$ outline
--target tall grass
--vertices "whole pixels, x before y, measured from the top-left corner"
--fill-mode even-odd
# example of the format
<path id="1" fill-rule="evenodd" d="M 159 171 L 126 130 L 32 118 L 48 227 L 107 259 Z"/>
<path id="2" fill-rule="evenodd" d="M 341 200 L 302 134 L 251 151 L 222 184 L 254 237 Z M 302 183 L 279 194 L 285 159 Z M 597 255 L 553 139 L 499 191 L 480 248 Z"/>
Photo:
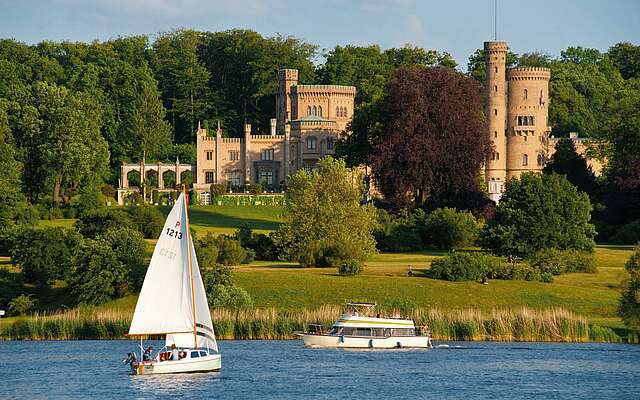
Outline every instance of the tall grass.
<path id="1" fill-rule="evenodd" d="M 560 308 L 537 310 L 523 307 L 512 309 L 495 309 L 487 313 L 476 309 L 450 310 L 418 308 L 407 312 L 417 325 L 429 326 L 435 340 L 512 341 L 583 342 L 618 342 L 622 339 L 611 329 L 589 324 L 585 318 Z M 54 315 L 37 314 L 0 324 L 0 339 L 57 340 L 82 339 L 120 339 L 125 337 L 132 315 L 130 311 L 112 310 L 75 309 Z M 272 308 L 264 309 L 235 310 L 217 309 L 212 311 L 212 318 L 217 337 L 221 339 L 292 339 L 296 331 L 303 331 L 311 322 L 328 326 L 337 319 L 341 311 L 340 307 L 329 305 L 317 309 L 293 311 Z"/>

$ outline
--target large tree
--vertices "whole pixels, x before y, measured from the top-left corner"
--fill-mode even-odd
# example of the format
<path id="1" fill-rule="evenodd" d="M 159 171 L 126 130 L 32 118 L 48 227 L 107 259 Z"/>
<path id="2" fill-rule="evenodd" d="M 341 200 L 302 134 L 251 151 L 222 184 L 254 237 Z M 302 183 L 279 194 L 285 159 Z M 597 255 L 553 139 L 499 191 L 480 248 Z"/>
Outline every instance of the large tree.
<path id="1" fill-rule="evenodd" d="M 546 165 L 544 169 L 545 174 L 555 173 L 566 176 L 568 180 L 580 190 L 593 197 L 596 187 L 596 182 L 594 173 L 588 165 L 584 157 L 578 154 L 574 142 L 568 138 L 562 138 L 556 143 L 555 151 L 550 160 Z"/>
<path id="2" fill-rule="evenodd" d="M 362 191 L 362 182 L 359 178 L 356 170 L 350 170 L 345 167 L 344 161 L 328 157 L 319 161 L 317 169 L 310 173 L 301 170 L 289 177 L 285 199 L 285 208 L 283 214 L 283 221 L 276 236 L 276 241 L 281 251 L 281 257 L 288 260 L 302 260 L 317 253 L 324 253 L 324 258 L 331 258 L 335 261 L 349 259 L 363 261 L 375 251 L 375 241 L 372 234 L 375 223 L 375 213 L 372 206 L 361 205 Z"/>
<path id="3" fill-rule="evenodd" d="M 595 228 L 590 222 L 592 206 L 587 195 L 579 191 L 563 176 L 555 174 L 550 175 L 533 173 L 525 173 L 518 179 L 507 180 L 506 190 L 497 206 L 495 216 L 485 227 L 481 235 L 481 246 L 500 255 L 529 255 L 546 248 L 571 249 L 586 251 L 592 250 L 594 246 Z"/>
<path id="4" fill-rule="evenodd" d="M 471 199 L 477 199 L 480 192 L 480 168 L 492 150 L 484 119 L 480 86 L 471 78 L 447 68 L 408 67 L 398 69 L 386 86 L 386 95 L 381 106 L 382 134 L 375 144 L 371 161 L 380 189 L 394 208 L 419 207 L 437 208 L 444 206 L 453 206 L 459 208 L 469 208 Z"/>

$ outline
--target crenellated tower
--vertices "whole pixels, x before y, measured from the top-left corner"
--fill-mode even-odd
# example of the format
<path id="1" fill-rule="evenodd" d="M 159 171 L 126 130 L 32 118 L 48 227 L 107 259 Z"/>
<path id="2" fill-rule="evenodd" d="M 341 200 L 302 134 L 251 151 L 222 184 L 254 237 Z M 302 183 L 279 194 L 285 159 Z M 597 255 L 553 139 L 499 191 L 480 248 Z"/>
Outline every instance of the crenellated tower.
<path id="1" fill-rule="evenodd" d="M 549 68 L 531 67 L 520 67 L 507 70 L 508 90 L 507 143 L 507 178 L 518 177 L 525 171 L 541 171 L 544 167 L 547 157 L 547 142 L 550 131 L 548 124 L 548 111 L 549 101 L 548 92 L 550 76 Z"/>
<path id="2" fill-rule="evenodd" d="M 293 119 L 296 119 L 297 110 L 293 110 L 294 106 L 291 96 L 292 87 L 298 84 L 298 69 L 280 69 L 278 72 L 278 87 L 276 95 L 276 133 L 279 135 L 284 135 L 284 127 L 287 122 Z"/>
<path id="3" fill-rule="evenodd" d="M 487 118 L 488 133 L 494 148 L 485 165 L 485 178 L 490 197 L 494 201 L 498 201 L 504 189 L 507 173 L 507 156 L 506 115 L 507 110 L 506 101 L 507 94 L 506 73 L 506 59 L 508 48 L 507 43 L 502 41 L 490 41 L 484 43 L 485 62 L 486 66 L 485 95 L 485 114 Z"/>

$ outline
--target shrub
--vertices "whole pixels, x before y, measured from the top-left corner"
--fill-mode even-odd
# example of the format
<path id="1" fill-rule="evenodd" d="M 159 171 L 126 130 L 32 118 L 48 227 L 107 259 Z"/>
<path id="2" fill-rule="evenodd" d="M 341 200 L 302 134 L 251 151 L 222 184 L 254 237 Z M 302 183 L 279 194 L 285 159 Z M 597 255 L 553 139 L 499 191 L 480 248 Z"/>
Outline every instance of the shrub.
<path id="1" fill-rule="evenodd" d="M 479 231 L 479 227 L 475 218 L 470 212 L 464 211 L 459 212 L 453 208 L 443 208 L 435 210 L 429 214 L 426 220 L 425 225 L 427 237 L 427 242 L 443 249 L 451 249 L 464 247 L 473 244 L 477 237 Z"/>
<path id="2" fill-rule="evenodd" d="M 484 254 L 459 252 L 454 253 L 432 262 L 429 274 L 434 278 L 452 281 L 478 281 L 486 277 L 493 268 L 493 257 Z"/>
<path id="3" fill-rule="evenodd" d="M 640 242 L 640 220 L 637 220 L 624 225 L 617 229 L 617 230 L 611 239 L 611 242 L 618 244 L 635 244 Z"/>
<path id="4" fill-rule="evenodd" d="M 117 191 L 112 185 L 106 184 L 101 187 L 101 193 L 106 197 L 112 200 L 116 198 L 116 195 Z"/>
<path id="5" fill-rule="evenodd" d="M 625 285 L 619 304 L 618 312 L 627 326 L 631 328 L 638 329 L 640 328 L 640 244 L 634 248 L 634 252 L 625 265 L 625 268 L 629 274 L 629 278 Z"/>
<path id="6" fill-rule="evenodd" d="M 193 240 L 197 251 L 198 259 L 200 265 L 204 270 L 208 270 L 215 267 L 217 264 L 219 249 L 217 238 L 211 233 L 207 233 L 202 239 L 198 240 Z"/>
<path id="7" fill-rule="evenodd" d="M 105 233 L 108 229 L 124 227 L 136 228 L 129 214 L 123 210 L 111 208 L 102 208 L 93 210 L 81 215 L 75 225 L 77 230 L 84 236 L 90 238 L 95 238 L 99 235 Z"/>
<path id="8" fill-rule="evenodd" d="M 390 252 L 398 252 L 418 250 L 424 248 L 424 241 L 423 236 L 424 226 L 423 222 L 425 217 L 423 210 L 417 210 L 411 214 L 402 214 L 395 216 L 381 209 L 377 209 L 377 226 L 373 233 L 376 242 L 376 246 L 378 250 Z"/>
<path id="9" fill-rule="evenodd" d="M 552 274 L 548 272 L 543 272 L 545 273 L 541 273 L 540 280 L 540 281 L 545 283 L 549 283 L 553 282 L 554 279 L 553 274 Z"/>
<path id="10" fill-rule="evenodd" d="M 252 249 L 245 249 L 246 253 L 246 255 L 242 262 L 242 264 L 249 264 L 255 260 L 256 256 L 256 254 L 254 250 Z"/>
<path id="11" fill-rule="evenodd" d="M 303 267 L 339 267 L 344 261 L 354 260 L 354 255 L 358 253 L 355 243 L 347 238 L 341 240 L 331 241 L 327 240 L 310 242 L 307 248 L 299 255 L 298 260 Z"/>
<path id="12" fill-rule="evenodd" d="M 246 290 L 236 286 L 215 285 L 208 288 L 207 294 L 208 302 L 211 307 L 217 308 L 240 309 L 244 309 L 251 308 L 253 304 L 251 297 Z"/>
<path id="13" fill-rule="evenodd" d="M 263 188 L 261 184 L 259 183 L 254 183 L 256 184 L 251 184 L 247 185 L 247 191 L 252 194 L 259 194 L 263 193 Z"/>
<path id="14" fill-rule="evenodd" d="M 228 237 L 223 235 L 218 237 L 219 249 L 218 262 L 224 265 L 240 265 L 246 257 L 246 251 L 241 245 L 239 241 Z"/>
<path id="15" fill-rule="evenodd" d="M 84 189 L 78 198 L 73 201 L 75 207 L 78 215 L 82 217 L 84 215 L 98 209 L 102 207 L 102 203 L 100 199 L 100 192 L 94 187 L 88 187 Z"/>
<path id="16" fill-rule="evenodd" d="M 144 238 L 151 239 L 158 238 L 164 225 L 165 219 L 163 215 L 156 206 L 145 205 L 134 207 L 129 208 L 128 212 L 135 227 L 143 234 Z"/>
<path id="17" fill-rule="evenodd" d="M 354 276 L 359 274 L 363 271 L 362 263 L 357 260 L 346 260 L 341 262 L 338 268 L 339 274 L 343 276 Z"/>
<path id="18" fill-rule="evenodd" d="M 34 307 L 37 302 L 37 300 L 30 295 L 21 294 L 9 302 L 9 308 L 12 313 L 18 315 L 24 315 Z"/>
<path id="19" fill-rule="evenodd" d="M 228 189 L 226 185 L 222 184 L 212 184 L 210 188 L 210 190 L 212 197 L 216 197 L 221 196 L 227 193 Z"/>
<path id="20" fill-rule="evenodd" d="M 230 286 L 234 285 L 231 273 L 231 268 L 220 264 L 217 264 L 210 268 L 201 268 L 201 274 L 205 288 L 211 287 L 217 285 Z"/>
<path id="21" fill-rule="evenodd" d="M 157 189 L 153 189 L 151 195 L 152 193 L 152 203 L 155 205 L 159 204 L 159 192 Z"/>
<path id="22" fill-rule="evenodd" d="M 10 301 L 16 297 L 20 295 L 23 289 L 23 282 L 21 274 L 17 273 L 13 273 L 5 269 L 0 269 L 0 288 L 3 288 L 0 291 L 0 309 L 3 309 L 8 306 Z"/>
<path id="23" fill-rule="evenodd" d="M 555 275 L 559 275 L 563 273 L 574 272 L 595 273 L 597 270 L 593 254 L 572 250 L 544 249 L 535 253 L 529 260 L 531 266 L 539 270 L 541 274 L 548 273 Z"/>

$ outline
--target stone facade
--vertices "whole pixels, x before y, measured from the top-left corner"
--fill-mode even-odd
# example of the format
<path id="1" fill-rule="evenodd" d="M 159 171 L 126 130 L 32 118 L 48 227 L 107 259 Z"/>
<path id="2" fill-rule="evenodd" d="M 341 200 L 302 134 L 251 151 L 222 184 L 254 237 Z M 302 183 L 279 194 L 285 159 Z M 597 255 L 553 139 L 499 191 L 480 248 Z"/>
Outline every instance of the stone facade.
<path id="1" fill-rule="evenodd" d="M 506 60 L 508 45 L 504 41 L 484 42 L 486 68 L 485 99 L 485 114 L 488 121 L 488 134 L 492 141 L 494 149 L 485 166 L 485 178 L 490 197 L 493 201 L 498 201 L 505 189 L 505 183 L 507 179 L 520 176 L 525 171 L 541 171 L 549 155 L 548 96 L 548 87 L 551 71 L 547 68 L 506 68 Z"/>
<path id="2" fill-rule="evenodd" d="M 549 136 L 551 129 L 548 124 L 550 70 L 546 68 L 528 67 L 506 68 L 506 60 L 508 49 L 507 43 L 502 41 L 484 42 L 486 70 L 485 91 L 485 114 L 487 118 L 488 134 L 495 148 L 485 164 L 484 175 L 490 197 L 493 201 L 498 201 L 505 189 L 506 179 L 519 177 L 522 173 L 531 171 L 540 172 L 554 152 L 558 139 Z M 570 134 L 578 153 L 586 158 L 588 164 L 598 176 L 601 172 L 603 167 L 600 161 L 589 157 L 588 150 L 594 143 L 588 139 L 580 139 L 574 134 Z"/>

